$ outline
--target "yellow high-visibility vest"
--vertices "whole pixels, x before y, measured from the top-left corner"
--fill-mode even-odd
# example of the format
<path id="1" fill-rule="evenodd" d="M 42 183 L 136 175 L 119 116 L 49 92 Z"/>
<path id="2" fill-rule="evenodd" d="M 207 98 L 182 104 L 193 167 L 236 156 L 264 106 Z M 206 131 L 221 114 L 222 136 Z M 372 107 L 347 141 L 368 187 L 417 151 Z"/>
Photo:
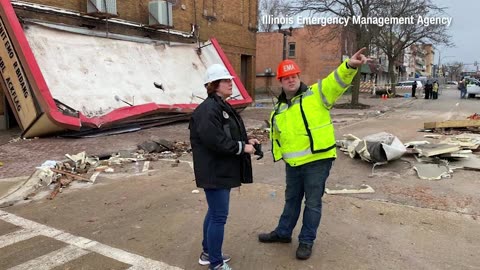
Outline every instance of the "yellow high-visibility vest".
<path id="1" fill-rule="evenodd" d="M 299 166 L 317 160 L 336 157 L 336 144 L 333 124 L 330 115 L 330 110 L 337 99 L 347 90 L 356 74 L 357 70 L 346 66 L 347 59 L 334 71 L 322 80 L 312 85 L 292 98 L 289 106 L 286 102 L 278 101 L 270 117 L 270 137 L 272 144 L 272 151 L 275 162 L 282 159 L 291 166 Z"/>

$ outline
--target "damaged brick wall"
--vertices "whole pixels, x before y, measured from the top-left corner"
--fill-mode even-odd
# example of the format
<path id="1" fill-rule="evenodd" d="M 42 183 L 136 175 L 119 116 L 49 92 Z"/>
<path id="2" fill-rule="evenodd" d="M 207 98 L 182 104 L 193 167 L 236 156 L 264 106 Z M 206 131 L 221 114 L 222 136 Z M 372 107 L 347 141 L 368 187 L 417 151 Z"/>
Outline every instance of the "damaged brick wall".
<path id="1" fill-rule="evenodd" d="M 347 34 L 345 29 L 334 26 L 329 26 L 311 25 L 304 28 L 299 28 L 293 29 L 292 36 L 287 36 L 287 58 L 293 60 L 298 63 L 302 71 L 300 79 L 308 85 L 315 83 L 317 80 L 325 77 L 337 67 L 342 62 L 342 55 L 352 55 L 354 47 L 351 41 L 351 36 Z M 264 73 L 266 68 L 271 68 L 275 74 L 277 66 L 282 60 L 283 44 L 283 34 L 276 32 L 259 33 L 257 37 L 257 48 L 256 73 Z M 255 85 L 259 92 L 266 86 L 267 77 L 257 77 Z M 295 43 L 295 57 L 288 57 L 288 43 Z M 278 89 L 280 85 L 276 78 L 272 78 L 271 82 L 274 89 Z"/>

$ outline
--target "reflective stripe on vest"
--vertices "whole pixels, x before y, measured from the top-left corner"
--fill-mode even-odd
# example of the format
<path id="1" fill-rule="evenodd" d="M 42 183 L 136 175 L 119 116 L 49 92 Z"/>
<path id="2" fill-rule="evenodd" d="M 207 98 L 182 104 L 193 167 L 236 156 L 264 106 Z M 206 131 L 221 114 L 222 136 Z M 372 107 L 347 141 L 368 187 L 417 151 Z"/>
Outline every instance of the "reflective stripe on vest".
<path id="1" fill-rule="evenodd" d="M 338 67 L 334 72 L 334 76 L 336 81 L 342 88 L 346 88 L 348 85 L 345 83 L 343 81 L 340 77 L 338 73 Z"/>
<path id="2" fill-rule="evenodd" d="M 319 93 L 322 99 L 322 102 L 325 107 L 330 110 L 332 108 L 333 104 L 329 103 L 325 95 L 323 94 L 322 89 L 322 84 L 321 79 L 320 81 L 319 79 L 317 84 L 319 89 Z"/>
<path id="3" fill-rule="evenodd" d="M 310 148 L 307 149 L 302 151 L 287 153 L 283 153 L 282 156 L 283 159 L 295 158 L 304 156 L 312 153 Z"/>

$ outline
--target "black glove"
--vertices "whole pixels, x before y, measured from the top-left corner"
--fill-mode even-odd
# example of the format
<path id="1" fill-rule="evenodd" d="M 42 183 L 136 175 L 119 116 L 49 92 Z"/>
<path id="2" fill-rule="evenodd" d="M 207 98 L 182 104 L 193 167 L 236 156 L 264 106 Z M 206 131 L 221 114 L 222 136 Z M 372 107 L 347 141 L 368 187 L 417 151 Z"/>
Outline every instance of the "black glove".
<path id="1" fill-rule="evenodd" d="M 261 149 L 261 144 L 254 144 L 253 146 L 255 150 L 254 155 L 257 155 L 258 156 L 257 160 L 259 160 L 264 157 L 262 156 L 264 155 L 262 150 Z"/>

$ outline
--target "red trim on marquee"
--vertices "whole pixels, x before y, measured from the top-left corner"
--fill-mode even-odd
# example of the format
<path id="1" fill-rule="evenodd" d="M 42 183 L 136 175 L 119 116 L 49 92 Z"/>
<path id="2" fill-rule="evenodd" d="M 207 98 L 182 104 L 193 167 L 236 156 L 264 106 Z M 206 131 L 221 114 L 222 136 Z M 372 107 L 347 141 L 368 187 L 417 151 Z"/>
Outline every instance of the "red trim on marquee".
<path id="1" fill-rule="evenodd" d="M 13 35 L 12 39 L 15 39 L 20 46 L 17 51 L 22 53 L 26 61 L 22 61 L 23 68 L 29 70 L 33 77 L 34 82 L 30 82 L 38 87 L 32 87 L 32 91 L 38 89 L 38 93 L 34 95 L 42 108 L 49 117 L 53 121 L 63 127 L 76 130 L 80 129 L 82 125 L 98 128 L 120 122 L 125 119 L 140 117 L 144 115 L 162 112 L 181 112 L 188 113 L 193 111 L 199 104 L 159 104 L 151 103 L 134 106 L 119 108 L 103 116 L 89 118 L 80 113 L 78 118 L 62 114 L 57 108 L 50 91 L 27 40 L 22 27 L 9 0 L 0 0 L 0 4 L 6 15 L 6 20 L 13 31 Z M 213 45 L 227 69 L 235 77 L 234 81 L 244 100 L 229 100 L 229 103 L 236 107 L 245 107 L 253 101 L 241 82 L 216 39 L 212 37 L 211 41 Z"/>
<path id="2" fill-rule="evenodd" d="M 59 112 L 53 99 L 46 83 L 27 40 L 22 27 L 9 0 L 1 0 L 0 4 L 7 18 L 5 18 L 13 32 L 10 38 L 15 39 L 21 48 L 16 48 L 17 55 L 19 51 L 24 56 L 26 61 L 22 61 L 22 68 L 30 70 L 33 77 L 34 82 L 30 82 L 31 85 L 36 84 L 39 92 L 34 95 L 42 108 L 50 118 L 66 128 L 79 129 L 81 124 L 78 118 L 64 115 Z M 31 91 L 35 91 L 35 87 L 31 87 Z M 19 57 L 23 57 L 20 54 Z M 46 109 L 43 105 L 46 105 Z"/>
<path id="3" fill-rule="evenodd" d="M 231 100 L 227 101 L 233 106 L 238 107 L 243 107 L 248 106 L 251 102 L 252 104 L 252 99 L 249 95 L 247 91 L 239 78 L 235 72 L 227 57 L 221 48 L 218 42 L 213 36 L 210 40 L 211 40 L 212 44 L 216 50 L 225 66 L 230 73 L 230 74 L 234 76 L 234 79 L 233 79 L 243 98 L 243 100 Z"/>

